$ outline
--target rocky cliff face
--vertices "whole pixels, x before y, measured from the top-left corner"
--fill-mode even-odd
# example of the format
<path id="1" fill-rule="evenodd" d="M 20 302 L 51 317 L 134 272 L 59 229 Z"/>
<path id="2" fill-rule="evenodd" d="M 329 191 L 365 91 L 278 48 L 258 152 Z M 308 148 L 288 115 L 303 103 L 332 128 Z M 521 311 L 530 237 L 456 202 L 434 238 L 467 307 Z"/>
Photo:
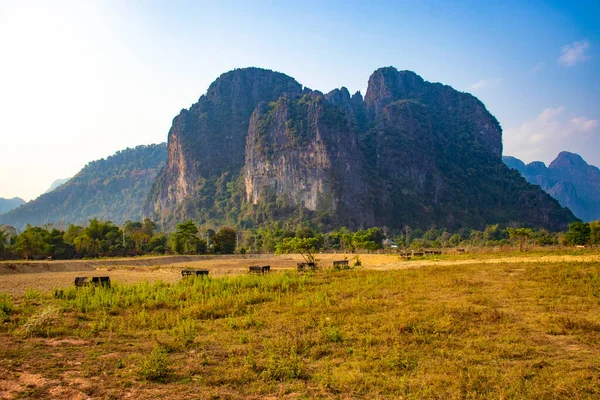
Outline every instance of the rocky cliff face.
<path id="1" fill-rule="evenodd" d="M 529 182 L 539 186 L 553 197 L 559 201 L 562 206 L 567 207 L 578 217 L 586 221 L 600 220 L 600 171 L 597 167 L 587 164 L 580 155 L 564 151 L 560 153 L 554 161 L 547 167 L 543 162 L 537 161 L 525 165 L 522 161 L 512 157 L 503 157 L 504 162 L 510 167 L 517 170 Z"/>
<path id="2" fill-rule="evenodd" d="M 188 110 L 182 110 L 174 120 L 168 138 L 168 162 L 151 193 L 147 208 L 148 212 L 174 209 L 198 193 L 198 179 L 220 177 L 223 173 L 238 174 L 244 163 L 244 154 L 250 117 L 259 103 L 275 101 L 284 93 L 300 93 L 303 87 L 293 79 L 283 74 L 256 68 L 248 68 L 224 73 L 209 88 L 207 92 Z"/>
<path id="3" fill-rule="evenodd" d="M 372 73 L 365 99 L 358 93 L 351 96 L 345 87 L 326 94 L 306 89 L 291 78 L 279 73 L 253 68 L 238 70 L 223 74 L 193 106 L 175 118 L 169 136 L 167 166 L 155 183 L 146 203 L 146 213 L 170 224 L 192 217 L 200 222 L 229 223 L 251 226 L 273 220 L 312 222 L 330 227 L 344 225 L 359 227 L 377 225 L 395 228 L 440 226 L 455 227 L 464 226 L 481 227 L 488 223 L 517 222 L 559 230 L 575 218 L 549 196 L 527 183 L 502 163 L 501 129 L 497 121 L 475 97 L 440 84 L 427 82 L 414 73 L 387 67 Z"/>
<path id="4" fill-rule="evenodd" d="M 369 190 L 362 168 L 363 163 L 351 122 L 344 110 L 330 104 L 322 94 L 314 92 L 300 97 L 283 96 L 275 104 L 259 106 L 252 116 L 247 140 L 244 179 L 247 202 L 251 204 L 280 200 L 284 205 L 294 207 L 300 205 L 311 211 L 329 216 L 335 225 L 344 225 L 359 220 L 371 226 L 374 222 L 372 204 L 368 195 Z"/>

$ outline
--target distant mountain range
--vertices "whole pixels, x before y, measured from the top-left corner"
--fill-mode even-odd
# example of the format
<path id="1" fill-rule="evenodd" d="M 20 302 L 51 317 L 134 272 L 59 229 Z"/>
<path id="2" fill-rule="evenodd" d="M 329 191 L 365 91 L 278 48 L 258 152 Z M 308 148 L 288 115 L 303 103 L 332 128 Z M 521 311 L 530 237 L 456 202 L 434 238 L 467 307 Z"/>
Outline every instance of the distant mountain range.
<path id="1" fill-rule="evenodd" d="M 24 200 L 18 197 L 17 197 L 10 199 L 0 198 L 0 214 L 3 213 L 7 212 L 20 206 L 26 203 Z"/>
<path id="2" fill-rule="evenodd" d="M 547 167 L 543 162 L 537 161 L 526 164 L 515 157 L 507 156 L 502 158 L 506 165 L 520 172 L 527 181 L 540 187 L 560 202 L 562 206 L 567 207 L 579 218 L 585 221 L 600 220 L 600 169 L 587 163 L 580 155 L 564 151 L 559 154 Z"/>
<path id="3" fill-rule="evenodd" d="M 70 178 L 66 178 L 62 179 L 58 179 L 54 181 L 48 189 L 43 193 L 48 193 L 52 191 L 65 183 L 69 181 Z"/>
<path id="4" fill-rule="evenodd" d="M 98 217 L 120 224 L 126 220 L 140 220 L 142 216 L 142 205 L 159 171 L 164 165 L 167 158 L 166 143 L 142 146 L 120 151 L 109 157 L 88 163 L 78 174 L 52 191 L 44 194 L 20 207 L 0 215 L 0 224 L 15 226 L 19 231 L 29 224 L 40 226 L 50 222 L 66 229 L 69 223 L 87 224 L 90 218 Z"/>

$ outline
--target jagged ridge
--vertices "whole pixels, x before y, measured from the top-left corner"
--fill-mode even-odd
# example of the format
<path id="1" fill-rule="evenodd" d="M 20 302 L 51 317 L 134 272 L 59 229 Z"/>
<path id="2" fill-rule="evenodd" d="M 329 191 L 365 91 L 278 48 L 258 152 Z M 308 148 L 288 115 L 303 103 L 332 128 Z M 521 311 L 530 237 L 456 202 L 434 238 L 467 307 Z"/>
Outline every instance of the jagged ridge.
<path id="1" fill-rule="evenodd" d="M 527 181 L 540 187 L 559 201 L 561 205 L 568 208 L 579 218 L 585 221 L 600 220 L 600 171 L 597 167 L 590 165 L 578 154 L 563 151 L 547 167 L 543 162 L 535 161 L 526 165 L 519 159 L 509 156 L 503 157 L 503 161 L 510 167 L 517 170 Z"/>
<path id="2" fill-rule="evenodd" d="M 526 182 L 502 163 L 502 132 L 498 122 L 475 97 L 438 83 L 427 82 L 413 72 L 386 67 L 372 73 L 364 100 L 359 93 L 351 96 L 345 87 L 325 94 L 301 87 L 295 80 L 280 73 L 254 68 L 237 70 L 221 75 L 198 102 L 175 118 L 169 136 L 167 166 L 151 190 L 145 211 L 168 225 L 189 217 L 214 224 L 230 223 L 251 226 L 274 220 L 298 223 L 310 221 L 330 227 L 343 224 L 355 227 L 377 225 L 395 228 L 439 226 L 456 227 L 464 226 L 481 227 L 487 224 L 516 222 L 553 229 L 561 229 L 576 218 L 548 195 Z"/>

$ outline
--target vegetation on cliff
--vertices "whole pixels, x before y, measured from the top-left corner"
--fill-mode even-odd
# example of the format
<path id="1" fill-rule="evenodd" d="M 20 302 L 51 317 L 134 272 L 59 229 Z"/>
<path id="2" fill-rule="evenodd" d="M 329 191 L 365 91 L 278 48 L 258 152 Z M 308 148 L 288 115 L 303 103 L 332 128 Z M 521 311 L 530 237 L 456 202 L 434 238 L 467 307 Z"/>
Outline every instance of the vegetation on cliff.
<path id="1" fill-rule="evenodd" d="M 407 226 L 427 229 L 433 226 L 454 229 L 469 227 L 481 229 L 490 224 L 518 224 L 556 230 L 562 229 L 577 219 L 548 195 L 526 181 L 502 163 L 502 133 L 499 123 L 474 96 L 437 83 L 426 82 L 415 73 L 387 67 L 373 72 L 364 101 L 360 94 L 351 96 L 345 88 L 334 90 L 326 95 L 304 88 L 284 74 L 253 68 L 231 71 L 216 80 L 198 102 L 175 118 L 169 137 L 169 161 L 151 191 L 145 209 L 146 214 L 171 230 L 178 222 L 190 218 L 201 224 L 216 225 L 225 224 L 254 229 L 277 220 L 287 224 L 310 222 L 314 228 L 328 230 L 345 225 L 354 229 L 379 225 L 397 229 Z"/>
<path id="2" fill-rule="evenodd" d="M 18 208 L 0 216 L 0 224 L 16 226 L 21 231 L 28 224 L 41 226 L 48 223 L 63 229 L 67 228 L 70 223 L 87 224 L 90 219 L 97 218 L 109 220 L 121 225 L 125 220 L 139 220 L 142 216 L 142 207 L 147 194 L 157 175 L 167 159 L 166 144 L 162 144 L 140 146 L 120 151 L 109 157 L 88 163 L 81 171 L 67 182 L 53 190 Z"/>

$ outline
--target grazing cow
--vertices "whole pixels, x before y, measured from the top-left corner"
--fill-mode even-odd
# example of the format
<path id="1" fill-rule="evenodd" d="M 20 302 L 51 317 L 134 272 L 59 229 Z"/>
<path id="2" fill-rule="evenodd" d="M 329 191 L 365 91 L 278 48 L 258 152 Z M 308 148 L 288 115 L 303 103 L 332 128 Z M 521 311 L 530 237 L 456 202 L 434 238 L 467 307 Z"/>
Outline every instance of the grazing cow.
<path id="1" fill-rule="evenodd" d="M 208 276 L 209 274 L 209 270 L 182 270 L 181 273 L 182 277 L 197 276 Z"/>
<path id="2" fill-rule="evenodd" d="M 76 277 L 74 283 L 76 287 L 82 287 L 92 285 L 97 286 L 110 287 L 111 285 L 110 281 L 110 277 L 106 276 L 102 276 L 100 277 L 91 277 L 91 281 L 88 277 Z"/>
<path id="3" fill-rule="evenodd" d="M 111 286 L 110 279 L 111 278 L 107 276 L 103 276 L 101 277 L 92 277 L 92 279 L 91 283 L 96 286 L 100 286 L 109 287 Z"/>
<path id="4" fill-rule="evenodd" d="M 266 266 L 250 266 L 249 268 L 249 272 L 251 273 L 260 274 L 269 273 L 270 271 L 270 266 L 268 265 Z"/>
<path id="5" fill-rule="evenodd" d="M 316 266 L 317 265 L 313 262 L 305 262 L 303 263 L 297 263 L 297 265 L 298 271 L 313 270 L 315 270 Z"/>
<path id="6" fill-rule="evenodd" d="M 88 278 L 86 277 L 76 277 L 74 283 L 75 286 L 78 287 L 86 286 L 88 283 Z"/>

